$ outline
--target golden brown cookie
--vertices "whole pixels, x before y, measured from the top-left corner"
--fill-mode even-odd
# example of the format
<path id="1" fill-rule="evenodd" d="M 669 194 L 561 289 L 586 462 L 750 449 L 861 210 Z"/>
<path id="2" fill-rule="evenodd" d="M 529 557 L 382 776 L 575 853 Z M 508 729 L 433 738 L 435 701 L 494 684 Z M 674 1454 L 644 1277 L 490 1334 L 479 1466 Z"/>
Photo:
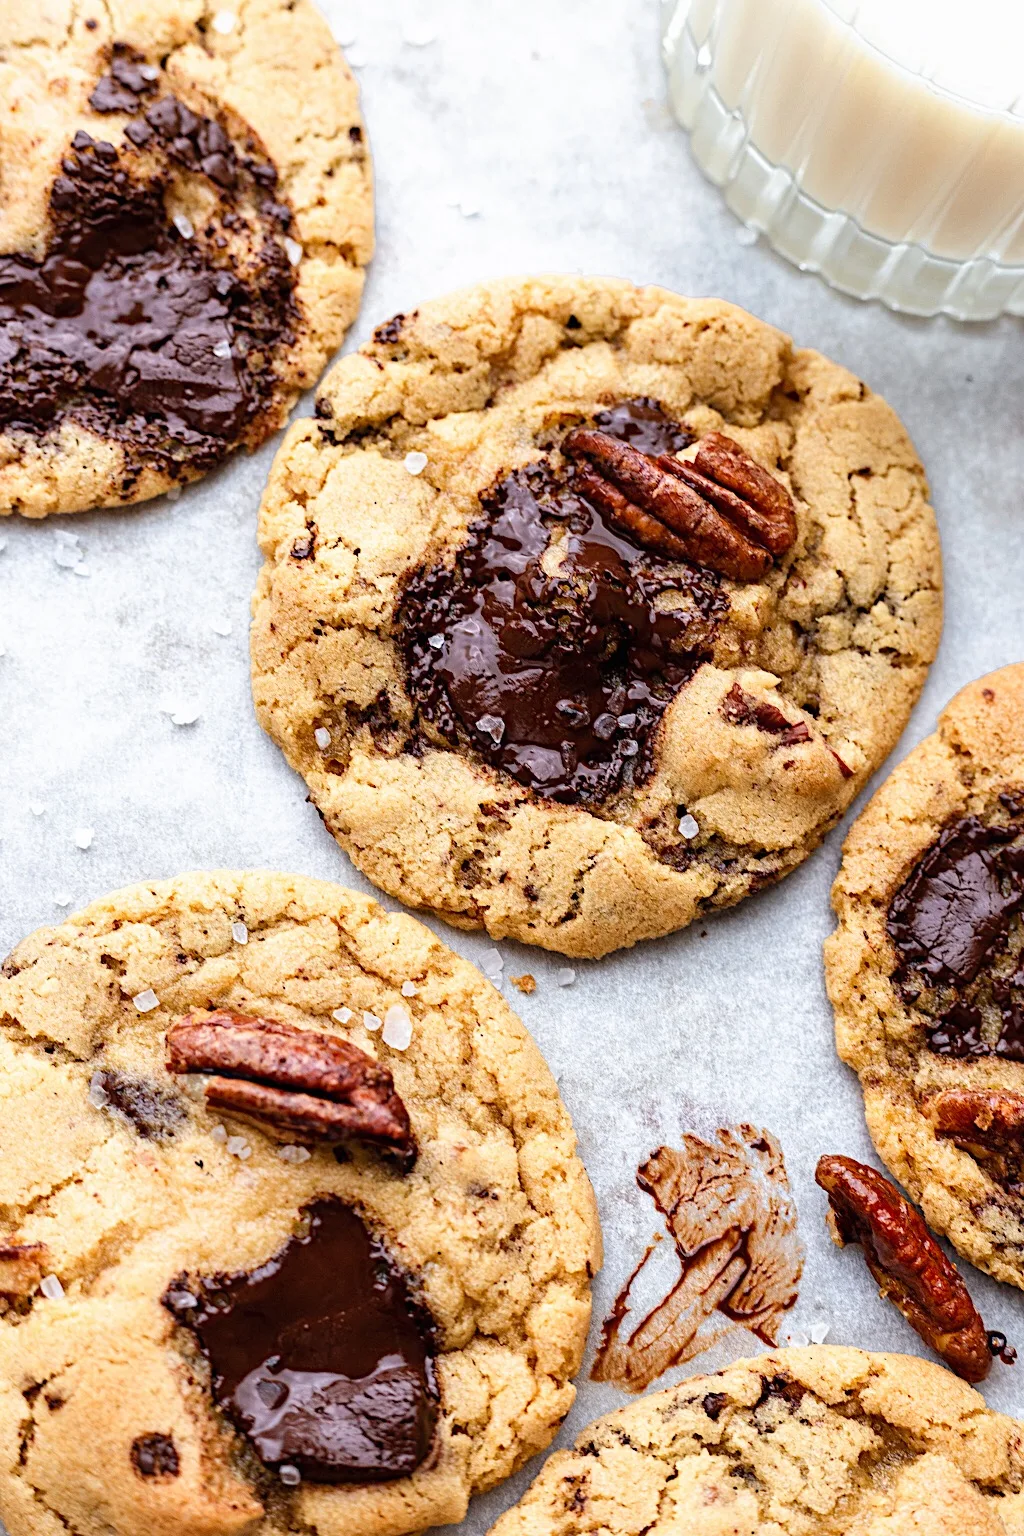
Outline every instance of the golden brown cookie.
<path id="1" fill-rule="evenodd" d="M 46 5 L 0 0 L 0 514 L 14 510 L 33 517 L 143 500 L 204 474 L 239 446 L 253 449 L 281 424 L 301 390 L 313 383 L 356 315 L 372 244 L 372 177 L 356 84 L 312 0 L 107 0 L 58 0 Z"/>
<path id="2" fill-rule="evenodd" d="M 848 372 L 731 305 L 603 279 L 540 278 L 484 284 L 395 317 L 323 382 L 314 419 L 295 425 L 277 456 L 260 514 L 264 565 L 254 601 L 253 670 L 257 716 L 305 780 L 326 824 L 360 869 L 388 892 L 457 924 L 587 957 L 672 931 L 785 875 L 818 843 L 897 740 L 935 652 L 941 623 L 941 555 L 923 470 L 895 413 Z"/>
<path id="3" fill-rule="evenodd" d="M 524 1498 L 493 1526 L 492 1536 L 580 1536 L 599 1531 L 604 1536 L 864 1536 L 1019 1536 L 1024 1530 L 1024 1425 L 987 1409 L 981 1396 L 940 1367 L 916 1358 L 830 1346 L 776 1351 L 650 1395 L 599 1420 L 580 1435 L 574 1450 L 554 1453 Z"/>
<path id="4" fill-rule="evenodd" d="M 868 1125 L 879 1154 L 921 1207 L 930 1226 L 947 1236 L 964 1256 L 999 1279 L 1024 1287 L 1024 664 L 1016 663 L 982 678 L 961 691 L 941 714 L 937 732 L 912 751 L 877 792 L 847 837 L 841 869 L 832 892 L 839 925 L 824 947 L 839 1053 L 861 1076 Z"/>
<path id="5" fill-rule="evenodd" d="M 392 1536 L 462 1519 L 471 1492 L 496 1484 L 549 1442 L 573 1400 L 601 1244 L 594 1201 L 558 1091 L 534 1043 L 496 991 L 417 922 L 336 886 L 283 875 L 214 873 L 124 890 L 25 940 L 6 961 L 0 986 L 0 1163 L 4 1220 L 0 1253 L 0 1516 L 11 1536 L 51 1536 L 58 1530 L 170 1536 L 318 1532 L 323 1536 Z"/>

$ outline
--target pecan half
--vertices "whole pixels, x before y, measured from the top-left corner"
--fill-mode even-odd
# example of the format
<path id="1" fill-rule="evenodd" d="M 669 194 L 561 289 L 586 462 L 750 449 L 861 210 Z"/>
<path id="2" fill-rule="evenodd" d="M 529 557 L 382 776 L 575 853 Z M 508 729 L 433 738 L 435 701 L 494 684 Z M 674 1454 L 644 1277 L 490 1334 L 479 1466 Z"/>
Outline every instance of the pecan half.
<path id="1" fill-rule="evenodd" d="M 271 1019 L 218 1010 L 191 1012 L 167 1032 L 168 1068 L 173 1074 L 208 1073 L 204 1092 L 209 1105 L 258 1122 L 260 1126 L 299 1139 L 337 1143 L 356 1139 L 377 1145 L 407 1172 L 416 1160 L 416 1147 L 406 1108 L 394 1089 L 392 1074 L 355 1046 L 331 1036 L 298 1028 Z"/>
<path id="2" fill-rule="evenodd" d="M 828 1193 L 830 1205 L 830 1229 L 836 1244 L 861 1243 L 867 1265 L 883 1297 L 892 1301 L 923 1340 L 962 1378 L 975 1384 L 988 1376 L 992 1357 L 985 1327 L 959 1274 L 943 1252 L 918 1213 L 889 1181 L 870 1167 L 848 1157 L 835 1155 L 819 1158 L 815 1181 Z"/>
<path id="3" fill-rule="evenodd" d="M 778 747 L 800 744 L 811 740 L 811 733 L 805 721 L 790 722 L 777 706 L 766 700 L 756 698 L 746 693 L 737 681 L 732 686 L 721 703 L 721 714 L 729 723 L 741 725 L 755 725 L 760 731 L 779 736 Z"/>
<path id="4" fill-rule="evenodd" d="M 13 1299 L 22 1299 L 32 1295 L 51 1266 L 51 1259 L 47 1245 L 40 1243 L 0 1245 L 0 1295 Z"/>
<path id="5" fill-rule="evenodd" d="M 1024 1195 L 1024 1096 L 1010 1091 L 990 1090 L 952 1089 L 929 1096 L 922 1104 L 938 1135 L 949 1139 L 973 1156 L 995 1179 L 1012 1193 Z"/>
<path id="6" fill-rule="evenodd" d="M 692 464 L 669 456 L 651 456 L 599 430 L 578 427 L 567 434 L 562 449 L 571 459 L 586 461 L 577 469 L 577 488 L 606 515 L 646 547 L 671 558 L 689 560 L 741 581 L 758 580 L 796 538 L 795 508 L 787 490 L 735 442 L 719 432 L 702 438 Z"/>

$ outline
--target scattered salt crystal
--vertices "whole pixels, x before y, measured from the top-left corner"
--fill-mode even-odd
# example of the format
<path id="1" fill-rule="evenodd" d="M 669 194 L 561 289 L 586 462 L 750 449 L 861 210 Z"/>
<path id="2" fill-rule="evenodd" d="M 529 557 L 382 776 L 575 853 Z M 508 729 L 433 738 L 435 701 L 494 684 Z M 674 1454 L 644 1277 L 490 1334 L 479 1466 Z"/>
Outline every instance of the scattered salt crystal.
<path id="1" fill-rule="evenodd" d="M 78 575 L 81 577 L 88 577 L 91 573 L 89 568 L 85 563 L 81 563 L 73 567 L 74 574 Z"/>
<path id="2" fill-rule="evenodd" d="M 481 965 L 483 970 L 488 977 L 500 979 L 503 973 L 504 961 L 503 957 L 497 949 L 488 952 L 482 957 Z"/>
<path id="3" fill-rule="evenodd" d="M 418 989 L 416 985 L 410 980 L 405 980 L 401 987 L 401 994 L 408 998 L 417 995 Z"/>
<path id="4" fill-rule="evenodd" d="M 572 985 L 576 979 L 576 971 L 570 967 L 565 967 L 558 970 L 556 974 L 556 981 L 559 986 L 564 987 Z"/>
<path id="5" fill-rule="evenodd" d="M 364 1027 L 369 1031 L 373 1032 L 381 1028 L 383 1022 L 381 1018 L 368 1010 L 364 1010 L 362 1015 Z"/>
<path id="6" fill-rule="evenodd" d="M 681 836 L 687 839 L 691 839 L 697 836 L 699 832 L 699 824 L 693 815 L 688 813 L 681 817 L 678 826 L 678 830 Z"/>
<path id="7" fill-rule="evenodd" d="M 92 845 L 94 833 L 92 828 L 83 827 L 76 829 L 73 835 L 73 841 L 80 850 L 87 850 Z"/>
<path id="8" fill-rule="evenodd" d="M 74 569 L 82 559 L 82 552 L 77 548 L 77 536 L 73 544 L 66 539 L 59 544 L 54 554 L 55 563 L 60 567 L 66 569 Z"/>
<path id="9" fill-rule="evenodd" d="M 735 230 L 734 237 L 737 243 L 744 247 L 752 247 L 757 243 L 759 236 L 759 231 L 748 226 L 742 225 Z"/>
<path id="10" fill-rule="evenodd" d="M 183 488 L 179 485 L 174 485 L 169 487 L 165 494 L 168 501 L 175 501 L 180 498 Z"/>
<path id="11" fill-rule="evenodd" d="M 201 713 L 201 708 L 197 703 L 178 700 L 161 705 L 161 712 L 167 713 L 175 726 L 187 726 L 195 723 Z"/>
<path id="12" fill-rule="evenodd" d="M 382 1032 L 382 1040 L 393 1049 L 405 1051 L 408 1047 L 412 1037 L 412 1021 L 407 1009 L 402 1004 L 391 1004 L 386 1012 Z"/>
<path id="13" fill-rule="evenodd" d="M 489 714 L 483 714 L 476 722 L 477 730 L 489 736 L 496 745 L 501 743 L 505 729 L 505 722 L 503 718 Z"/>
<path id="14" fill-rule="evenodd" d="M 55 905 L 59 907 L 66 907 L 72 905 L 72 897 L 65 893 L 57 894 L 53 899 Z"/>
<path id="15" fill-rule="evenodd" d="M 225 1145 L 229 1154 L 243 1160 L 251 1156 L 251 1148 L 245 1137 L 235 1135 L 227 1138 Z"/>
<path id="16" fill-rule="evenodd" d="M 249 934 L 247 926 L 244 922 L 236 921 L 231 926 L 232 935 L 235 942 L 243 946 L 248 943 Z"/>
<path id="17" fill-rule="evenodd" d="M 198 1299 L 190 1292 L 182 1290 L 167 1291 L 167 1300 L 171 1307 L 177 1310 L 189 1310 L 195 1308 L 199 1305 Z"/>
<path id="18" fill-rule="evenodd" d="M 101 1072 L 97 1071 L 92 1074 L 87 1097 L 89 1102 L 93 1107 L 101 1109 L 107 1105 L 109 1101 L 108 1095 L 103 1085 Z"/>
<path id="19" fill-rule="evenodd" d="M 294 266 L 298 266 L 302 260 L 304 253 L 302 245 L 297 241 L 290 237 L 286 237 L 284 241 L 285 250 L 290 264 Z"/>
<path id="20" fill-rule="evenodd" d="M 33 815 L 38 817 L 43 815 L 46 810 L 46 806 L 43 802 L 35 801 L 31 801 L 29 805 L 30 810 Z"/>
<path id="21" fill-rule="evenodd" d="M 481 211 L 481 207 L 478 201 L 470 197 L 458 199 L 450 206 L 455 206 L 464 218 L 470 218 L 478 216 Z"/>
<path id="22" fill-rule="evenodd" d="M 317 745 L 321 750 L 326 750 L 331 744 L 331 731 L 325 727 L 317 727 L 314 732 L 314 738 Z"/>
<path id="23" fill-rule="evenodd" d="M 216 12 L 212 20 L 212 28 L 221 35 L 228 35 L 233 31 L 237 23 L 237 17 L 234 12 L 226 10 Z"/>
<path id="24" fill-rule="evenodd" d="M 39 1287 L 41 1294 L 52 1300 L 62 1299 L 65 1294 L 61 1281 L 56 1275 L 50 1274 L 42 1278 Z"/>
<path id="25" fill-rule="evenodd" d="M 301 1474 L 298 1468 L 292 1464 L 286 1463 L 279 1467 L 279 1477 L 281 1481 L 285 1486 L 292 1487 L 298 1486 L 301 1482 Z"/>
<path id="26" fill-rule="evenodd" d="M 136 995 L 132 999 L 134 1005 L 141 1014 L 151 1011 L 159 1005 L 159 999 L 152 988 L 148 988 Z"/>
<path id="27" fill-rule="evenodd" d="M 420 475 L 426 467 L 428 462 L 427 455 L 419 450 L 407 453 L 403 461 L 403 466 L 409 474 L 416 476 Z"/>
<path id="28" fill-rule="evenodd" d="M 223 1124 L 217 1122 L 211 1129 L 210 1134 L 212 1139 L 219 1143 L 224 1144 L 227 1140 L 227 1132 Z"/>
<path id="29" fill-rule="evenodd" d="M 229 636 L 232 632 L 232 624 L 229 618 L 224 617 L 211 620 L 211 629 L 217 634 L 223 637 Z"/>
<path id="30" fill-rule="evenodd" d="M 215 356 L 224 359 L 231 357 L 231 343 L 226 339 L 222 339 L 217 342 L 212 349 Z"/>
<path id="31" fill-rule="evenodd" d="M 8 541 L 6 537 L 0 537 L 0 553 L 6 548 Z"/>
<path id="32" fill-rule="evenodd" d="M 139 68 L 139 72 L 143 79 L 150 81 L 156 80 L 159 76 L 160 72 L 158 66 L 151 64 L 142 64 Z"/>
<path id="33" fill-rule="evenodd" d="M 430 636 L 428 639 L 428 645 L 434 650 L 439 651 L 444 647 L 445 641 L 443 634 L 438 633 Z"/>
<path id="34" fill-rule="evenodd" d="M 826 1322 L 817 1322 L 812 1325 L 809 1330 L 810 1339 L 813 1344 L 819 1345 L 824 1343 L 831 1330 L 830 1324 Z"/>
<path id="35" fill-rule="evenodd" d="M 639 750 L 638 744 L 635 740 L 627 739 L 621 744 L 621 752 L 624 757 L 629 758 L 636 756 Z"/>
<path id="36" fill-rule="evenodd" d="M 437 34 L 424 23 L 418 24 L 407 24 L 403 32 L 403 41 L 410 46 L 417 47 L 426 47 L 437 41 Z"/>
<path id="37" fill-rule="evenodd" d="M 193 237 L 195 232 L 195 228 L 191 220 L 186 214 L 180 212 L 173 215 L 172 221 L 179 234 L 185 239 L 189 239 Z"/>
<path id="38" fill-rule="evenodd" d="M 284 1162 L 296 1165 L 302 1164 L 310 1159 L 312 1153 L 306 1148 L 296 1144 L 285 1144 L 277 1150 L 277 1157 Z"/>
<path id="39" fill-rule="evenodd" d="M 349 1023 L 353 1016 L 353 1011 L 347 1007 L 342 1007 L 333 1011 L 331 1017 L 341 1024 Z"/>
<path id="40" fill-rule="evenodd" d="M 363 51 L 350 46 L 346 53 L 346 61 L 352 69 L 360 69 L 366 66 L 367 61 L 367 57 Z"/>

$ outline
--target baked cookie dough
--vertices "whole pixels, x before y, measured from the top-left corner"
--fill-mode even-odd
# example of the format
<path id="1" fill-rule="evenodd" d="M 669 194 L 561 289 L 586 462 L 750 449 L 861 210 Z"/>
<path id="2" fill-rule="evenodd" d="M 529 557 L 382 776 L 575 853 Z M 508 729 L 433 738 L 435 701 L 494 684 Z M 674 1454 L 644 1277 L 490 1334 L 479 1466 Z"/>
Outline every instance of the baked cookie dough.
<path id="1" fill-rule="evenodd" d="M 0 986 L 0 1175 L 4 1222 L 0 1260 L 0 1515 L 10 1536 L 111 1532 L 127 1536 L 225 1536 L 228 1532 L 392 1536 L 462 1519 L 470 1493 L 499 1482 L 550 1441 L 573 1399 L 601 1246 L 594 1199 L 554 1082 L 532 1040 L 493 987 L 416 922 L 336 886 L 273 873 L 216 873 L 124 890 L 25 940 L 6 961 Z"/>
<path id="2" fill-rule="evenodd" d="M 314 418 L 292 426 L 273 468 L 259 517 L 265 563 L 254 599 L 253 672 L 257 716 L 306 782 L 325 823 L 359 868 L 392 895 L 462 925 L 577 956 L 596 956 L 671 931 L 782 877 L 817 845 L 898 738 L 936 650 L 941 621 L 941 554 L 923 470 L 891 409 L 848 372 L 731 305 L 603 279 L 540 278 L 484 284 L 395 317 L 324 379 Z M 719 431 L 754 459 L 743 461 L 772 496 L 795 501 L 795 541 L 780 555 L 722 545 L 723 562 L 746 577 L 660 554 L 606 517 L 591 496 L 593 443 L 640 450 L 677 499 Z M 724 480 L 711 494 L 728 505 Z"/>
<path id="3" fill-rule="evenodd" d="M 491 1536 L 575 1536 L 598 1531 L 604 1536 L 850 1536 L 1016 1536 L 1024 1530 L 1024 1455 L 1020 1423 L 988 1409 L 980 1395 L 937 1365 L 916 1358 L 835 1347 L 813 1347 L 766 1354 L 647 1397 L 590 1425 L 571 1450 L 554 1454 L 520 1503 L 497 1521 Z"/>
<path id="4" fill-rule="evenodd" d="M 35 516 L 141 501 L 201 476 L 241 445 L 252 450 L 282 424 L 300 392 L 314 382 L 357 313 L 372 243 L 372 175 L 356 86 L 325 21 L 309 0 L 61 0 L 46 5 L 0 0 L 0 512 Z"/>
<path id="5" fill-rule="evenodd" d="M 824 948 L 839 1054 L 860 1074 L 869 1129 L 880 1156 L 920 1206 L 929 1226 L 947 1236 L 961 1254 L 999 1279 L 1024 1287 L 1024 663 L 994 672 L 963 689 L 939 716 L 938 730 L 905 758 L 879 790 L 850 831 L 832 897 L 839 924 Z"/>

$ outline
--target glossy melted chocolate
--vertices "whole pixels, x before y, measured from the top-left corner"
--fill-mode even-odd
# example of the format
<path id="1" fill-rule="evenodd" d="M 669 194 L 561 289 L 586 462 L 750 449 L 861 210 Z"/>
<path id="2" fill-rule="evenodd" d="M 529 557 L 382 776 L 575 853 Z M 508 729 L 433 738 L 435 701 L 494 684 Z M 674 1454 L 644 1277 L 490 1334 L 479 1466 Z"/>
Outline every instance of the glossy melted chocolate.
<path id="1" fill-rule="evenodd" d="M 171 225 L 164 206 L 165 175 L 143 174 L 131 146 L 122 150 L 79 131 L 50 192 L 51 234 L 43 260 L 24 255 L 0 256 L 0 426 L 40 435 L 69 415 L 94 432 L 173 467 L 180 462 L 204 468 L 222 458 L 269 396 L 274 381 L 267 354 L 289 338 L 294 320 L 294 274 L 277 234 L 288 213 L 264 196 L 259 280 L 249 285 L 210 259 L 208 246 Z M 221 126 L 192 112 L 172 97 L 162 97 L 127 124 L 130 140 L 209 179 L 221 200 L 231 194 L 244 173 Z M 93 105 L 100 111 L 141 111 L 152 85 L 123 48 L 94 92 Z M 246 169 L 252 186 L 276 179 L 270 166 Z M 230 207 L 221 221 L 225 229 L 239 227 Z"/>
<path id="2" fill-rule="evenodd" d="M 411 693 L 426 718 L 451 745 L 467 745 L 521 784 L 554 801 L 593 803 L 642 778 L 650 767 L 652 737 L 670 700 L 709 655 L 717 625 L 728 603 L 711 571 L 665 562 L 613 528 L 574 488 L 571 469 L 556 471 L 544 460 L 508 475 L 480 498 L 483 512 L 453 568 L 438 567 L 418 573 L 408 585 L 398 617 Z M 595 418 L 601 429 L 652 453 L 670 453 L 687 445 L 692 436 L 650 399 L 622 402 Z M 558 545 L 557 572 L 548 575 L 543 563 Z"/>
<path id="3" fill-rule="evenodd" d="M 291 1240 L 277 1255 L 251 1273 L 203 1280 L 198 1285 L 183 1277 L 171 1287 L 164 1300 L 180 1322 L 194 1330 L 211 1366 L 214 1398 L 249 1439 L 264 1465 L 296 1468 L 303 1478 L 318 1482 L 375 1482 L 409 1475 L 430 1451 L 438 1412 L 430 1322 L 411 1297 L 405 1277 L 351 1208 L 327 1199 L 308 1208 L 308 1232 Z M 199 1306 L 188 1304 L 197 1291 Z"/>
<path id="4" fill-rule="evenodd" d="M 917 864 L 890 904 L 886 930 L 901 959 L 895 980 L 905 1000 L 915 1003 L 935 1020 L 929 1029 L 929 1047 L 940 1054 L 957 1056 L 996 1055 L 1024 1062 L 1024 959 L 1008 952 L 1018 915 L 1024 911 L 1024 828 L 1018 823 L 991 823 L 972 816 L 947 826 Z"/>

